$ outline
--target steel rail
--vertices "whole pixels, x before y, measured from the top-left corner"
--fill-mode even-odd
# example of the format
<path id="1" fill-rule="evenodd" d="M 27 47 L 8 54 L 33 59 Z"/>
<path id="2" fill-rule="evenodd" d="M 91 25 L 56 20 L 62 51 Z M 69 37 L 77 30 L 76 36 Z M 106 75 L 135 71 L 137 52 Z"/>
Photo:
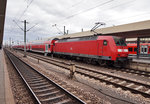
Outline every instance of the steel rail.
<path id="1" fill-rule="evenodd" d="M 54 85 L 66 94 L 67 94 L 68 97 L 69 95 L 72 100 L 73 98 L 73 102 L 74 101 L 78 104 L 86 104 L 86 103 L 74 95 L 72 94 L 68 91 L 53 81 L 51 80 L 47 77 L 38 71 L 36 70 L 28 64 L 20 59 L 16 56 L 14 56 L 16 55 L 12 56 L 16 58 L 23 63 L 25 65 L 29 67 L 35 72 L 39 74 L 41 75 L 39 76 L 41 76 L 45 79 L 49 81 L 50 83 L 54 83 L 52 84 Z M 33 94 L 35 98 L 39 104 L 41 104 L 41 102 L 38 97 L 32 89 L 22 74 L 19 70 L 18 68 L 13 61 L 10 56 L 10 54 L 13 55 L 13 54 L 9 52 L 9 54 L 8 56 L 7 52 L 8 54 L 8 51 L 5 50 L 5 51 L 9 58 L 13 64 L 14 66 L 17 70 L 24 81 L 28 87 L 29 89 L 32 93 L 32 96 Z M 28 73 L 30 73 L 29 71 Z"/>
<path id="2" fill-rule="evenodd" d="M 133 83 L 137 85 L 145 87 L 150 89 L 150 85 L 145 83 L 139 82 L 129 79 L 124 78 L 120 76 L 116 76 L 112 74 L 108 73 L 110 74 L 106 73 L 93 70 L 89 69 L 91 68 L 87 68 L 77 65 L 76 66 L 77 69 L 76 72 L 77 73 L 87 76 L 91 78 L 93 78 L 97 80 L 100 80 L 107 83 L 111 84 L 115 86 L 120 87 L 126 90 L 130 90 L 131 92 L 140 94 L 146 97 L 150 97 L 150 93 L 146 93 L 142 91 L 138 90 L 136 90 L 136 89 L 121 85 L 117 83 L 113 82 L 100 78 L 96 77 L 93 75 L 87 74 L 79 70 L 81 69 L 86 71 L 93 72 L 99 74 L 101 74 L 105 76 L 112 77 L 115 79 L 117 79 L 125 81 L 129 83 Z M 47 57 L 45 57 L 38 55 L 32 54 L 31 57 L 41 60 L 48 63 L 53 64 L 62 68 L 64 68 L 68 70 L 71 69 L 65 65 L 71 66 L 69 65 L 71 64 L 63 62 L 55 60 L 56 59 L 51 59 Z M 64 64 L 63 66 L 60 64 Z M 56 62 L 58 63 L 55 63 Z"/>
<path id="3" fill-rule="evenodd" d="M 137 70 L 136 69 L 132 69 L 132 68 L 124 68 L 124 69 L 112 68 L 112 67 L 110 68 L 110 67 L 102 67 L 102 68 L 107 68 L 112 70 L 116 70 L 117 71 L 127 72 L 127 73 L 138 74 L 138 75 L 141 75 L 146 77 L 150 77 L 150 72 L 147 71 Z M 42 60 L 42 61 L 46 61 L 47 62 L 47 60 L 50 60 L 53 61 L 53 62 L 51 62 L 51 64 L 56 64 L 54 62 L 58 62 L 58 63 L 64 64 L 64 65 L 70 65 L 69 63 L 65 63 L 65 62 L 59 61 L 55 59 L 53 59 L 49 57 L 41 56 L 41 55 L 37 55 L 38 54 L 28 53 L 28 55 L 37 59 Z M 76 67 L 80 67 L 77 64 Z M 46 60 L 43 60 L 46 59 Z M 31 55 L 32 54 L 32 55 Z M 50 63 L 50 62 L 49 62 Z M 65 68 L 65 67 L 64 67 Z"/>

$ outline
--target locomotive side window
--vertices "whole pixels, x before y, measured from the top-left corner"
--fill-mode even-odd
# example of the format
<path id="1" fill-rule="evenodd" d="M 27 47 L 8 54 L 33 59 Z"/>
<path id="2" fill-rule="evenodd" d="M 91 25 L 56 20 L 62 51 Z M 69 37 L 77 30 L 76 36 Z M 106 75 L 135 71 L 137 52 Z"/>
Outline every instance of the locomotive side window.
<path id="1" fill-rule="evenodd" d="M 107 44 L 107 40 L 104 40 L 103 43 L 104 46 L 108 45 Z"/>
<path id="2" fill-rule="evenodd" d="M 131 53 L 133 49 L 132 48 L 128 48 L 128 49 Z"/>

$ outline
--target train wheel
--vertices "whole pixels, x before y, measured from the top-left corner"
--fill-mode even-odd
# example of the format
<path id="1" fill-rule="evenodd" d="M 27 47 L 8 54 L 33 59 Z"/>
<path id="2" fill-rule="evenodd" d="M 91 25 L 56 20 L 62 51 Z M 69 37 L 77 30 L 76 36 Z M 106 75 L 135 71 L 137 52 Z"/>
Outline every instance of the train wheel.
<path id="1" fill-rule="evenodd" d="M 116 62 L 114 65 L 114 66 L 119 68 L 123 68 L 125 64 L 122 62 Z"/>
<path id="2" fill-rule="evenodd" d="M 106 61 L 102 60 L 100 60 L 98 61 L 99 65 L 103 66 L 106 65 Z"/>
<path id="3" fill-rule="evenodd" d="M 105 63 L 109 66 L 113 66 L 114 64 L 114 62 L 112 61 L 108 61 Z"/>

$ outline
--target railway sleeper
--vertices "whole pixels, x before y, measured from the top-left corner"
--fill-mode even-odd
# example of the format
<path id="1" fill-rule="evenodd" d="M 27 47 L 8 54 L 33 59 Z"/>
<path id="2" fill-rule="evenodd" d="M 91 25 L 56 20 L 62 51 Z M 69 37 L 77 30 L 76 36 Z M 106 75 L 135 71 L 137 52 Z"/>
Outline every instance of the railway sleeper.
<path id="1" fill-rule="evenodd" d="M 53 87 L 51 88 L 50 88 L 42 90 L 35 90 L 34 92 L 38 94 L 43 94 L 48 92 L 52 92 L 58 90 L 54 87 Z"/>
<path id="2" fill-rule="evenodd" d="M 135 90 L 139 90 L 143 88 L 143 86 L 139 86 L 135 88 Z"/>
<path id="3" fill-rule="evenodd" d="M 54 90 L 56 91 L 48 92 L 43 94 L 39 94 L 38 97 L 42 97 L 50 95 L 55 94 L 60 92 L 60 90 Z"/>
<path id="4" fill-rule="evenodd" d="M 47 89 L 53 86 L 49 85 L 44 85 L 46 86 L 35 87 L 31 87 L 35 90 L 38 90 Z"/>
<path id="5" fill-rule="evenodd" d="M 126 87 L 130 87 L 134 85 L 134 83 L 129 83 L 131 84 L 126 85 Z"/>
<path id="6" fill-rule="evenodd" d="M 76 104 L 76 102 L 75 102 L 70 99 L 66 99 L 61 101 L 57 103 L 54 104 Z"/>
<path id="7" fill-rule="evenodd" d="M 56 89 L 56 87 L 52 86 L 53 87 L 49 87 L 45 89 L 34 89 L 35 92 L 41 92 L 50 91 L 54 89 Z"/>
<path id="8" fill-rule="evenodd" d="M 37 96 L 41 99 L 46 99 L 56 97 L 61 95 L 65 95 L 59 91 L 53 91 L 55 92 L 50 92 L 50 93 L 43 96 L 39 96 L 39 95 Z"/>
<path id="9" fill-rule="evenodd" d="M 34 81 L 32 80 L 28 83 L 33 84 L 39 83 L 43 83 L 47 80 L 42 80 L 36 81 L 38 80 Z"/>
<path id="10" fill-rule="evenodd" d="M 150 94 L 150 89 L 145 92 L 145 93 Z"/>
<path id="11" fill-rule="evenodd" d="M 36 83 L 30 83 L 30 85 L 35 86 L 41 86 L 49 84 L 48 82 L 44 82 L 40 83 L 38 82 L 34 82 Z"/>
<path id="12" fill-rule="evenodd" d="M 52 97 L 50 97 L 45 99 L 41 99 L 41 102 L 44 103 L 51 103 L 49 102 L 53 103 L 57 103 L 65 99 L 66 99 L 68 98 L 64 95 L 66 94 L 63 94 L 58 96 Z"/>
<path id="13" fill-rule="evenodd" d="M 39 86 L 31 87 L 34 89 L 38 89 L 43 88 L 52 87 L 52 85 L 51 85 L 47 84 L 49 85 Z"/>
<path id="14" fill-rule="evenodd" d="M 122 81 L 122 82 L 117 83 L 121 85 L 122 85 L 126 83 L 126 81 Z"/>

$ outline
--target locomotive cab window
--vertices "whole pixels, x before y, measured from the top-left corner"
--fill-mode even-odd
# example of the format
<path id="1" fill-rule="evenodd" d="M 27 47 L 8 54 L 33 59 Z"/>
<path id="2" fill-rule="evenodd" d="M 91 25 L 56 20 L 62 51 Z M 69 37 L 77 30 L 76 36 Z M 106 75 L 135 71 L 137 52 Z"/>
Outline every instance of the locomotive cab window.
<path id="1" fill-rule="evenodd" d="M 104 40 L 103 43 L 104 46 L 108 45 L 107 44 L 107 40 Z"/>
<path id="2" fill-rule="evenodd" d="M 127 46 L 125 42 L 125 39 L 124 38 L 116 37 L 115 36 L 113 37 L 115 42 L 116 46 Z"/>

